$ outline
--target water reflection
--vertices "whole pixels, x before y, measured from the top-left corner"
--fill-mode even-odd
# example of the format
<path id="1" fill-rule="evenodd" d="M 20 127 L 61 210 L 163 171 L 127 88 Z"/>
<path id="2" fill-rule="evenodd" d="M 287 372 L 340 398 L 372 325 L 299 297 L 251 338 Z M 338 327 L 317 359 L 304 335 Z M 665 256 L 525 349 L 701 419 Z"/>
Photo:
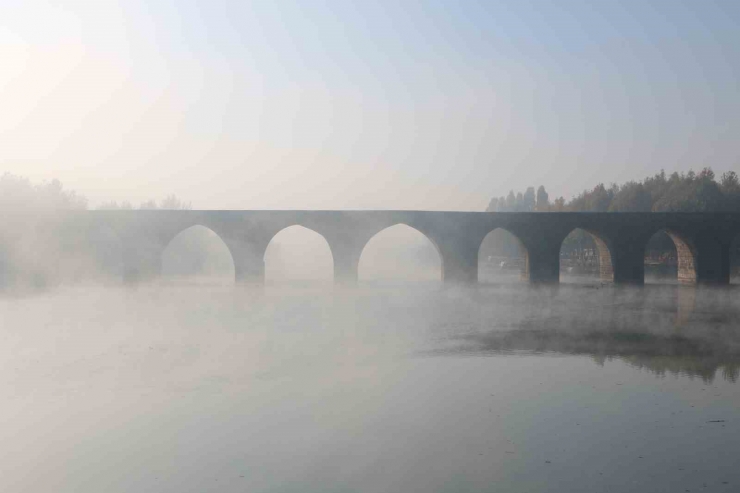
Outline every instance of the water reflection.
<path id="1" fill-rule="evenodd" d="M 736 454 L 740 447 L 738 364 L 738 290 L 713 290 L 666 286 L 626 289 L 604 286 L 529 287 L 523 284 L 448 287 L 439 284 L 331 289 L 285 288 L 251 289 L 209 285 L 143 286 L 137 289 L 70 289 L 30 298 L 0 299 L 0 423 L 0 491 L 203 492 L 446 491 L 533 492 L 734 491 L 740 483 Z"/>
<path id="2" fill-rule="evenodd" d="M 707 382 L 712 382 L 719 370 L 725 380 L 736 382 L 740 373 L 740 352 L 730 350 L 722 345 L 714 345 L 711 341 L 694 339 L 679 334 L 671 335 L 657 335 L 638 332 L 606 331 L 574 332 L 570 333 L 561 331 L 526 329 L 518 329 L 504 332 L 496 331 L 486 334 L 469 335 L 458 338 L 466 344 L 453 348 L 446 348 L 440 353 L 503 353 L 517 351 L 525 351 L 537 354 L 546 353 L 557 353 L 571 355 L 590 355 L 597 364 L 602 365 L 613 358 L 620 358 L 632 366 L 648 370 L 658 375 L 672 374 L 698 377 Z"/>
<path id="3" fill-rule="evenodd" d="M 602 367 L 606 361 L 617 358 L 636 368 L 647 370 L 659 376 L 670 374 L 699 378 L 710 384 L 718 375 L 734 384 L 740 376 L 740 334 L 737 329 L 740 311 L 735 300 L 737 289 L 705 289 L 683 286 L 665 286 L 626 291 L 607 288 L 598 293 L 588 288 L 553 288 L 546 296 L 550 300 L 546 303 L 539 302 L 531 305 L 532 316 L 489 329 L 473 327 L 461 333 L 445 333 L 439 338 L 447 344 L 430 352 L 437 354 L 497 354 L 519 352 L 534 354 L 588 355 Z M 547 314 L 537 312 L 547 306 Z"/>

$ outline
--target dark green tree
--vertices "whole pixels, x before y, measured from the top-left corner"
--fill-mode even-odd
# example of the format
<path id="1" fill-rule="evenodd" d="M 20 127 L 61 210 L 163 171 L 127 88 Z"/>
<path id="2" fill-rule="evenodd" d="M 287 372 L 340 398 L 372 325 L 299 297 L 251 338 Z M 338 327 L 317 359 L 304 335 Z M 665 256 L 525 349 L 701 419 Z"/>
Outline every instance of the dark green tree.
<path id="1" fill-rule="evenodd" d="M 506 198 L 506 211 L 515 211 L 516 207 L 516 197 L 512 189 L 510 191 Z"/>
<path id="2" fill-rule="evenodd" d="M 521 210 L 524 212 L 531 212 L 535 210 L 536 202 L 535 190 L 534 187 L 528 187 L 523 195 L 522 199 Z"/>
<path id="3" fill-rule="evenodd" d="M 609 207 L 609 211 L 616 212 L 650 212 L 652 209 L 652 198 L 650 194 L 642 183 L 632 181 L 623 185 L 615 195 Z"/>
<path id="4" fill-rule="evenodd" d="M 550 207 L 549 200 L 549 196 L 544 186 L 540 185 L 537 190 L 536 199 L 536 210 L 540 212 L 545 212 L 549 211 Z"/>

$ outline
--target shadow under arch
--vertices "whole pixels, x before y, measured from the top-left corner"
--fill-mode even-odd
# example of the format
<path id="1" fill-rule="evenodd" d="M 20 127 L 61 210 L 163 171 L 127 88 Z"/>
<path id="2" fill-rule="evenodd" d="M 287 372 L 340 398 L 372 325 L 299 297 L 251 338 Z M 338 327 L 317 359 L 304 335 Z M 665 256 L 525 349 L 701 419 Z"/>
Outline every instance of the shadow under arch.
<path id="1" fill-rule="evenodd" d="M 679 283 L 686 284 L 695 284 L 697 280 L 696 259 L 696 251 L 690 241 L 678 233 L 668 229 L 662 229 L 655 232 L 644 245 L 645 281 L 650 277 L 658 278 L 676 278 Z"/>
<path id="2" fill-rule="evenodd" d="M 517 273 L 520 280 L 526 281 L 529 277 L 529 252 L 525 245 L 514 233 L 503 227 L 497 227 L 487 233 L 478 248 L 478 282 L 486 282 L 497 278 L 506 277 L 506 273 Z"/>
<path id="3" fill-rule="evenodd" d="M 442 281 L 444 277 L 444 259 L 438 244 L 429 236 L 422 231 L 403 222 L 399 222 L 386 227 L 377 232 L 366 242 L 361 251 L 358 261 L 358 280 L 435 280 Z M 392 248 L 379 249 L 375 245 L 390 240 L 396 243 Z M 395 254 L 397 258 L 392 260 L 392 265 L 385 264 L 389 252 Z M 437 256 L 429 255 L 429 244 Z M 403 252 L 407 253 L 406 257 L 398 254 Z M 368 262 L 372 262 L 374 266 L 368 267 Z"/>
<path id="4" fill-rule="evenodd" d="M 332 283 L 334 279 L 334 253 L 329 242 L 322 234 L 315 230 L 300 224 L 292 224 L 281 229 L 274 234 L 268 243 L 263 256 L 265 268 L 265 283 L 289 281 Z"/>
<path id="5" fill-rule="evenodd" d="M 593 231 L 576 227 L 562 241 L 559 252 L 560 260 L 560 280 L 562 281 L 564 275 L 574 275 L 595 276 L 602 282 L 614 282 L 614 276 L 612 253 L 606 240 Z"/>
<path id="6" fill-rule="evenodd" d="M 233 254 L 224 240 L 213 229 L 201 224 L 195 224 L 180 231 L 171 238 L 162 251 L 160 259 L 161 263 L 161 275 L 165 278 L 182 280 L 187 279 L 210 283 L 234 283 L 236 279 L 236 272 Z"/>

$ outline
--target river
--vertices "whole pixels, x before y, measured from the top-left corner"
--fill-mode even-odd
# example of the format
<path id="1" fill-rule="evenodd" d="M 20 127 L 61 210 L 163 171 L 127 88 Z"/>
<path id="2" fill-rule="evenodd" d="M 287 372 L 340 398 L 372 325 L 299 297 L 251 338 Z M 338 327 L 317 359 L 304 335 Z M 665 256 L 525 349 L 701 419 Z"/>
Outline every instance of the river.
<path id="1" fill-rule="evenodd" d="M 0 491 L 15 492 L 543 492 L 629 492 L 738 491 L 740 487 L 740 385 L 740 290 L 657 285 L 631 289 L 594 285 L 566 285 L 537 288 L 508 282 L 462 289 L 419 283 L 343 289 L 275 286 L 257 289 L 175 284 L 126 288 L 76 287 L 0 299 Z"/>

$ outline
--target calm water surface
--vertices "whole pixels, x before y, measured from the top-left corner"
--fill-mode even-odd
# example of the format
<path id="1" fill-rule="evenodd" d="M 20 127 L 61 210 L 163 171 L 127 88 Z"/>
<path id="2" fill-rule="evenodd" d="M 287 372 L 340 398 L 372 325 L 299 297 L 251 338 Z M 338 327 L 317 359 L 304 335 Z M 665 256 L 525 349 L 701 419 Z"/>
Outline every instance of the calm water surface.
<path id="1" fill-rule="evenodd" d="M 540 289 L 501 284 L 466 290 L 423 286 L 370 287 L 345 291 L 271 287 L 261 290 L 183 286 L 66 289 L 43 295 L 0 298 L 0 491 L 17 492 L 451 492 L 740 491 L 740 291 L 651 286 L 633 291 L 592 285 Z"/>

